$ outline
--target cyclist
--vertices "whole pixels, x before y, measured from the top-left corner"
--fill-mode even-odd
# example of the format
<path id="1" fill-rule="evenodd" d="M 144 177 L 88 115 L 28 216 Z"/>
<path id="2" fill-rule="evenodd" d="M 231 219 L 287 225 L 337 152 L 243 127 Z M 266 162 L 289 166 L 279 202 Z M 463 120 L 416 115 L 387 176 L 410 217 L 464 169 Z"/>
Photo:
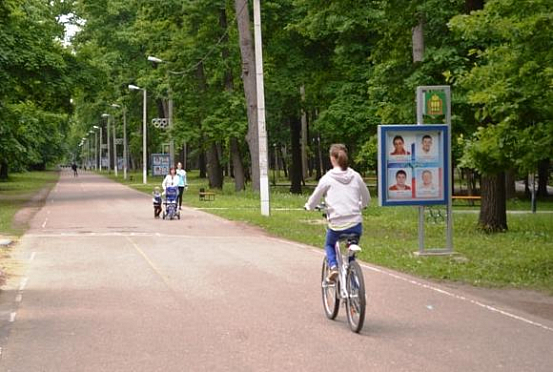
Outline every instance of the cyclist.
<path id="1" fill-rule="evenodd" d="M 327 280 L 334 281 L 338 273 L 335 245 L 341 234 L 355 234 L 361 237 L 362 231 L 362 210 L 367 206 L 371 199 L 369 191 L 359 173 L 348 167 L 348 157 L 346 147 L 342 144 L 333 144 L 330 148 L 330 158 L 333 168 L 321 178 L 315 190 L 305 205 L 306 210 L 313 210 L 324 195 L 327 211 L 327 217 L 329 222 L 326 236 L 325 249 L 330 270 Z"/>

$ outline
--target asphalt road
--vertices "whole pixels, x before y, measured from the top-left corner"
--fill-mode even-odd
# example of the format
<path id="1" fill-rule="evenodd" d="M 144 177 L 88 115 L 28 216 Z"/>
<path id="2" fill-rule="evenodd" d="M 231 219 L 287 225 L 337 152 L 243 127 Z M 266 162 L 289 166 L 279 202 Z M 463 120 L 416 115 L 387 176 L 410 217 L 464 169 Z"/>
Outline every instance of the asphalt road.
<path id="1" fill-rule="evenodd" d="M 335 322 L 327 320 L 322 310 L 319 280 L 322 251 L 271 237 L 256 229 L 224 220 L 196 210 L 184 209 L 181 221 L 154 220 L 150 197 L 91 173 L 74 178 L 67 171 L 50 194 L 46 204 L 33 219 L 31 228 L 16 249 L 21 275 L 12 279 L 0 295 L 0 371 L 344 371 L 553 371 L 553 322 L 516 310 L 499 307 L 462 292 L 364 264 L 368 298 L 366 325 L 360 336 L 349 332 L 343 309 Z"/>

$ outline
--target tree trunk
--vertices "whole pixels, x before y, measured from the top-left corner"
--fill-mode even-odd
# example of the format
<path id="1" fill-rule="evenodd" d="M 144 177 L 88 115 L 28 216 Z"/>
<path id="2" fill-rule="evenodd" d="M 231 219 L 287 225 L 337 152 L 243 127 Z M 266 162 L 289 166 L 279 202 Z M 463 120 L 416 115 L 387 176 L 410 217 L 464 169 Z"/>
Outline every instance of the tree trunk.
<path id="1" fill-rule="evenodd" d="M 475 174 L 473 170 L 467 168 L 466 171 L 467 192 L 467 195 L 472 196 L 476 195 L 476 179 Z"/>
<path id="2" fill-rule="evenodd" d="M 209 147 L 206 152 L 209 184 L 210 188 L 222 189 L 223 185 L 223 172 L 221 166 L 216 143 L 212 143 Z"/>
<path id="3" fill-rule="evenodd" d="M 288 167 L 287 162 L 287 155 L 286 146 L 282 146 L 284 147 L 279 147 L 279 150 L 282 167 L 285 179 L 289 179 Z"/>
<path id="4" fill-rule="evenodd" d="M 481 189 L 482 195 L 479 222 L 478 221 L 479 227 L 488 232 L 498 232 L 507 230 L 506 206 L 505 189 L 505 174 L 501 172 L 497 174 L 482 175 L 481 184 Z"/>
<path id="5" fill-rule="evenodd" d="M 8 179 L 8 163 L 4 160 L 3 159 L 0 163 L 0 180 L 4 181 Z"/>
<path id="6" fill-rule="evenodd" d="M 524 182 L 524 193 L 526 198 L 530 198 L 531 196 L 531 191 L 529 185 L 529 174 L 526 174 Z"/>
<path id="7" fill-rule="evenodd" d="M 476 10 L 480 10 L 484 8 L 484 0 L 467 0 L 465 2 L 465 6 L 466 12 L 468 15 L 471 11 Z"/>
<path id="8" fill-rule="evenodd" d="M 260 191 L 259 154 L 259 150 L 257 107 L 256 78 L 255 60 L 252 36 L 250 30 L 250 18 L 247 0 L 235 0 L 235 7 L 238 29 L 242 62 L 242 77 L 247 108 L 248 126 L 248 132 L 246 138 L 249 147 L 251 159 L 251 165 L 252 187 L 253 191 Z"/>
<path id="9" fill-rule="evenodd" d="M 512 199 L 516 197 L 515 173 L 515 169 L 510 169 L 506 172 L 505 177 L 506 199 Z"/>
<path id="10" fill-rule="evenodd" d="M 538 164 L 538 182 L 537 197 L 545 197 L 549 196 L 547 188 L 549 177 L 550 159 L 543 159 Z"/>
<path id="11" fill-rule="evenodd" d="M 296 117 L 289 118 L 291 137 L 291 141 L 292 161 L 290 169 L 291 185 L 290 192 L 296 194 L 301 194 L 302 189 L 301 185 L 302 179 L 302 159 L 300 139 L 301 139 L 301 119 Z"/>
<path id="12" fill-rule="evenodd" d="M 201 178 L 203 179 L 207 177 L 206 156 L 205 153 L 202 149 L 199 154 L 198 162 L 199 168 L 199 178 Z"/>
<path id="13" fill-rule="evenodd" d="M 307 179 L 308 175 L 308 157 L 307 153 L 308 137 L 308 132 L 307 113 L 305 109 L 302 109 L 301 120 L 301 149 L 302 171 L 302 178 L 303 180 Z M 300 92 L 302 104 L 303 106 L 305 103 L 305 85 L 300 86 Z"/>
<path id="14" fill-rule="evenodd" d="M 230 145 L 231 161 L 234 175 L 235 191 L 242 191 L 245 187 L 245 182 L 244 167 L 242 161 L 242 157 L 240 153 L 240 148 L 238 140 L 236 137 L 230 137 Z M 225 90 L 231 93 L 234 89 L 234 84 L 232 71 L 229 66 L 225 72 L 224 80 Z M 227 33 L 223 40 L 225 45 L 222 49 L 222 57 L 224 61 L 228 61 L 230 57 L 230 53 L 227 46 L 228 44 L 228 37 Z M 228 26 L 226 11 L 223 7 L 220 14 L 220 25 L 223 30 L 226 30 Z M 242 10 L 247 12 L 247 9 Z"/>
<path id="15" fill-rule="evenodd" d="M 420 16 L 418 25 L 412 29 L 412 44 L 413 62 L 415 63 L 423 61 L 425 48 L 424 45 L 424 20 Z"/>
<path id="16" fill-rule="evenodd" d="M 240 153 L 238 141 L 235 137 L 230 137 L 230 147 L 233 167 L 235 186 L 235 191 L 241 191 L 245 189 L 245 177 L 241 154 Z"/>
<path id="17" fill-rule="evenodd" d="M 316 175 L 316 179 L 318 180 L 323 177 L 324 171 L 323 165 L 322 150 L 320 136 L 321 135 L 317 135 L 317 162 Z"/>

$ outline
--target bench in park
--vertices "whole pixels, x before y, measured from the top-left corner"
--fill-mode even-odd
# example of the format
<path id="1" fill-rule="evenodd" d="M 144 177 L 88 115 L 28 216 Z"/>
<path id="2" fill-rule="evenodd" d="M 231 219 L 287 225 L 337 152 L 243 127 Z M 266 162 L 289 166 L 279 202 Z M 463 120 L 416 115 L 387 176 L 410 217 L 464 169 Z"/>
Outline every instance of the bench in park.
<path id="1" fill-rule="evenodd" d="M 206 189 L 201 188 L 199 191 L 199 200 L 202 201 L 211 201 L 215 200 L 215 193 L 207 191 L 204 190 Z"/>
<path id="2" fill-rule="evenodd" d="M 464 201 L 468 203 L 468 204 L 472 206 L 475 205 L 475 202 L 480 202 L 481 200 L 481 196 L 468 196 L 454 195 L 453 194 L 452 199 L 453 202 L 458 201 Z"/>

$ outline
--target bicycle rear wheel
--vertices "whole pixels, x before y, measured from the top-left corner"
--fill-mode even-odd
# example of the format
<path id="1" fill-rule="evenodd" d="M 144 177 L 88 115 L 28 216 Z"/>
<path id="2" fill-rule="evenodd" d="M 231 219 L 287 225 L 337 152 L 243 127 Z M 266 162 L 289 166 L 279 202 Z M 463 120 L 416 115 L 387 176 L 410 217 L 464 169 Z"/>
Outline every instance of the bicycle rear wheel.
<path id="1" fill-rule="evenodd" d="M 349 266 L 346 278 L 346 290 L 348 294 L 346 301 L 346 309 L 348 322 L 352 331 L 357 333 L 360 332 L 363 326 L 365 315 L 366 301 L 365 292 L 364 279 L 361 267 L 356 261 L 352 261 Z"/>
<path id="2" fill-rule="evenodd" d="M 329 273 L 330 269 L 327 262 L 326 258 L 323 259 L 321 283 L 323 305 L 326 316 L 330 319 L 335 319 L 339 311 L 340 300 L 339 297 L 339 281 L 329 282 L 326 279 Z"/>

